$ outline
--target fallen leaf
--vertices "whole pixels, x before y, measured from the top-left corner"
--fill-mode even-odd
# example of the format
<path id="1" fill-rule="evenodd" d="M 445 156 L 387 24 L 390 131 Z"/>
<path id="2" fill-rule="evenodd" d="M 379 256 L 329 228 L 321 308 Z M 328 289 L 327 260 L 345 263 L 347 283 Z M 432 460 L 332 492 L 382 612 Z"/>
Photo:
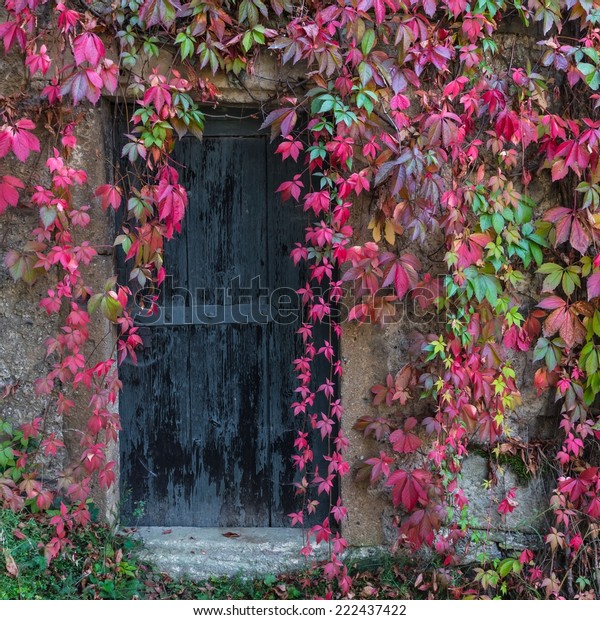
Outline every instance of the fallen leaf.
<path id="1" fill-rule="evenodd" d="M 17 565 L 13 557 L 9 554 L 5 552 L 5 559 L 6 569 L 9 575 L 16 578 L 19 574 L 19 570 Z"/>
<path id="2" fill-rule="evenodd" d="M 375 597 L 377 594 L 377 588 L 374 587 L 370 585 L 364 586 L 361 592 L 361 597 L 363 598 L 367 598 L 367 599 Z"/>
<path id="3" fill-rule="evenodd" d="M 225 537 L 230 538 L 236 538 L 240 536 L 240 534 L 233 532 L 226 532 L 222 535 Z"/>
<path id="4" fill-rule="evenodd" d="M 6 399 L 10 396 L 14 396 L 19 386 L 19 382 L 16 382 L 11 384 L 7 384 L 4 388 L 2 394 L 2 399 Z"/>
<path id="5" fill-rule="evenodd" d="M 166 529 L 164 530 L 163 530 L 162 534 L 165 535 L 170 534 L 172 533 L 172 529 Z"/>

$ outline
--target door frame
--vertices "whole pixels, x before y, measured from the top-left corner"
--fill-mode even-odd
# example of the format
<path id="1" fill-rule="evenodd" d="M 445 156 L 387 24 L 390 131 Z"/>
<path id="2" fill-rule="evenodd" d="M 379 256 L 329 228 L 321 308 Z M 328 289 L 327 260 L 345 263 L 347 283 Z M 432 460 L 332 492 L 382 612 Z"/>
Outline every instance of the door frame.
<path id="1" fill-rule="evenodd" d="M 208 115 L 204 134 L 208 137 L 250 135 L 269 135 L 266 130 L 259 130 L 260 120 L 260 110 L 256 109 L 239 108 L 227 106 L 223 106 L 218 109 L 215 114 L 212 109 L 207 109 Z M 240 134 L 239 127 L 239 123 L 242 117 L 253 116 L 258 117 L 254 124 L 257 129 L 255 134 L 244 133 Z M 319 435 L 313 431 L 312 434 L 317 448 L 321 448 L 323 452 L 323 457 L 327 455 L 328 450 L 325 450 L 325 442 L 320 441 Z M 336 476 L 336 483 L 335 488 L 331 496 L 331 501 L 335 502 L 339 492 L 339 481 Z M 319 522 L 323 520 L 323 512 L 321 509 L 318 514 L 310 521 Z M 209 120 L 218 119 L 220 126 L 218 130 L 212 127 Z M 118 147 L 115 151 L 117 165 L 120 159 L 120 150 Z M 339 397 L 339 382 L 336 380 L 336 398 Z M 334 347 L 338 350 L 339 344 L 334 337 Z M 279 208 L 289 209 L 298 208 L 288 205 Z M 298 481 L 298 478 L 289 481 L 290 485 Z M 290 358 L 289 362 L 291 366 L 292 361 Z M 170 525 L 168 522 L 163 525 Z M 290 460 L 292 455 L 290 452 Z M 319 499 L 323 500 L 323 496 Z M 329 510 L 327 507 L 327 514 Z"/>

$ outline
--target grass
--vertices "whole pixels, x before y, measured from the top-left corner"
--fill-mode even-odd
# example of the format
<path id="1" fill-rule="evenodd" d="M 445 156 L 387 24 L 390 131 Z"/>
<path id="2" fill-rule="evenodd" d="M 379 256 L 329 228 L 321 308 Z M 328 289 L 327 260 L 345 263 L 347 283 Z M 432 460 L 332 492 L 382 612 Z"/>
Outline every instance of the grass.
<path id="1" fill-rule="evenodd" d="M 79 528 L 70 535 L 72 546 L 48 565 L 43 554 L 43 546 L 53 534 L 48 524 L 30 515 L 19 514 L 3 509 L 0 513 L 0 599 L 46 599 L 117 598 L 128 599 L 143 595 L 143 584 L 138 577 L 140 567 L 135 562 L 134 554 L 135 544 L 133 540 L 115 537 L 109 527 L 99 524 L 84 528 Z"/>

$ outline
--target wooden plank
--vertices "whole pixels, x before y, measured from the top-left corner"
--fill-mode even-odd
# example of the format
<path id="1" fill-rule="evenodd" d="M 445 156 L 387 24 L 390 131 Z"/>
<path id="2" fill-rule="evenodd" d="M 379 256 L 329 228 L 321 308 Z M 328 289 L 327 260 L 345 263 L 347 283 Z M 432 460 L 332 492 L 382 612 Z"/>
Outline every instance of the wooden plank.
<path id="1" fill-rule="evenodd" d="M 271 475 L 268 453 L 269 437 L 265 330 L 260 325 L 232 325 L 226 326 L 195 327 L 190 331 L 192 426 L 194 449 L 194 494 L 198 503 L 195 525 L 242 526 L 264 526 L 269 524 Z M 257 305 L 267 266 L 266 253 L 266 183 L 265 138 L 207 137 L 200 146 L 188 151 L 184 160 L 191 175 L 189 189 L 193 199 L 188 230 L 188 262 L 190 287 L 205 292 L 194 296 L 200 302 L 237 305 L 250 302 Z"/>
<path id="2" fill-rule="evenodd" d="M 223 136 L 255 137 L 260 133 L 268 136 L 268 130 L 259 131 L 262 123 L 262 114 L 255 109 L 232 108 L 221 107 L 216 110 L 205 110 L 206 117 L 204 137 Z"/>
<path id="3" fill-rule="evenodd" d="M 269 522 L 271 476 L 268 452 L 269 434 L 267 415 L 267 379 L 264 372 L 266 349 L 265 328 L 260 326 L 229 325 L 206 328 L 193 326 L 190 337 L 191 357 L 191 416 L 193 451 L 193 495 L 196 501 L 194 526 L 268 526 Z"/>
<path id="4" fill-rule="evenodd" d="M 299 206 L 287 202 L 282 204 L 276 190 L 283 181 L 291 179 L 298 171 L 298 165 L 290 159 L 283 163 L 271 145 L 269 152 L 267 194 L 268 200 L 269 286 L 272 291 L 280 291 L 275 297 L 281 303 L 286 315 L 270 324 L 269 360 L 276 372 L 271 373 L 269 391 L 271 399 L 271 426 L 273 430 L 272 455 L 274 488 L 273 493 L 272 526 L 289 526 L 288 513 L 297 511 L 301 501 L 296 497 L 293 482 L 299 482 L 302 476 L 293 467 L 291 456 L 294 452 L 293 443 L 299 429 L 309 433 L 314 454 L 313 466 L 318 466 L 321 474 L 326 473 L 328 462 L 322 457 L 330 453 L 327 441 L 322 441 L 319 432 L 312 432 L 304 424 L 303 415 L 295 419 L 290 405 L 295 399 L 296 378 L 292 365 L 292 360 L 302 355 L 303 349 L 300 337 L 295 334 L 302 321 L 303 308 L 295 291 L 306 283 L 306 269 L 295 266 L 289 254 L 296 242 L 303 241 L 305 229 L 312 221 Z M 329 372 L 329 363 L 321 356 L 317 356 L 312 364 L 313 380 L 311 387 L 315 392 Z M 321 523 L 329 511 L 329 499 L 311 492 L 310 497 L 320 502 L 316 513 L 308 517 L 306 524 Z M 314 333 L 319 347 L 329 336 L 328 325 L 314 327 Z M 320 392 L 317 397 L 313 411 L 327 411 L 327 403 Z M 305 177 L 304 182 L 307 187 L 309 179 Z M 298 317 L 291 323 L 294 313 Z M 289 303 L 285 303 L 289 294 Z"/>
<path id="5" fill-rule="evenodd" d="M 188 167 L 190 204 L 188 227 L 188 258 L 189 286 L 197 291 L 196 298 L 199 303 L 218 304 L 234 304 L 259 300 L 259 282 L 255 279 L 266 274 L 265 203 L 266 164 L 265 159 L 266 138 L 240 138 L 224 137 L 204 139 L 200 148 L 187 146 L 182 154 Z M 237 283 L 249 291 L 242 302 L 239 295 L 230 298 L 224 292 Z"/>
<path id="6" fill-rule="evenodd" d="M 276 190 L 281 182 L 290 178 L 297 172 L 297 165 L 290 161 L 282 163 L 280 157 L 273 153 L 273 146 L 269 145 L 267 190 L 269 286 L 274 311 L 281 310 L 281 314 L 269 326 L 269 360 L 272 371 L 269 378 L 271 442 L 270 447 L 270 457 L 273 473 L 273 483 L 271 513 L 271 525 L 277 527 L 290 526 L 288 514 L 297 510 L 299 503 L 293 483 L 299 479 L 291 458 L 294 452 L 294 444 L 298 426 L 291 409 L 296 383 L 292 361 L 302 353 L 301 343 L 294 333 L 300 325 L 302 312 L 296 290 L 300 287 L 304 274 L 295 267 L 289 254 L 295 242 L 303 239 L 307 218 L 301 209 L 288 203 L 282 204 Z"/>
<path id="7" fill-rule="evenodd" d="M 192 498 L 189 492 L 192 487 L 189 387 L 189 353 L 185 327 L 173 328 L 152 328 L 146 336 L 148 347 L 138 353 L 138 363 L 135 367 L 129 362 L 122 364 L 119 370 L 125 388 L 121 393 L 119 403 L 123 430 L 120 435 L 121 469 L 123 504 L 120 521 L 124 525 L 134 525 L 137 521 L 133 514 L 138 502 L 144 502 L 143 515 L 139 521 L 141 525 L 169 524 L 174 525 L 192 525 L 187 516 L 190 512 Z"/>

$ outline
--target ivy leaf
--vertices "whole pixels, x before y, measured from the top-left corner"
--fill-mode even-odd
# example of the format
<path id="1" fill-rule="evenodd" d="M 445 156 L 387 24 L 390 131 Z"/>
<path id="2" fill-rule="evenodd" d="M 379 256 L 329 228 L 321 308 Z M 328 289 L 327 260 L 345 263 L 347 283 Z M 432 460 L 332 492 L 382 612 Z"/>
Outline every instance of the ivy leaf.
<path id="1" fill-rule="evenodd" d="M 181 60 L 184 60 L 189 57 L 192 57 L 195 50 L 196 43 L 196 39 L 187 32 L 179 32 L 175 39 L 175 43 L 180 45 Z"/>
<path id="2" fill-rule="evenodd" d="M 102 295 L 99 306 L 102 313 L 110 322 L 116 323 L 117 319 L 122 315 L 123 308 L 114 291 L 109 291 Z M 94 309 L 98 307 L 95 303 L 91 305 Z"/>
<path id="3" fill-rule="evenodd" d="M 578 217 L 573 219 L 571 229 L 570 240 L 571 246 L 583 255 L 586 253 L 591 241 L 590 237 L 586 231 L 584 230 Z"/>
<path id="4" fill-rule="evenodd" d="M 110 207 L 116 211 L 119 207 L 121 203 L 122 195 L 121 189 L 117 186 L 105 184 L 97 188 L 94 194 L 95 196 L 100 198 L 103 211 L 105 211 Z"/>
<path id="5" fill-rule="evenodd" d="M 565 300 L 557 296 L 549 296 L 541 301 L 537 306 L 546 310 L 554 310 L 563 307 L 567 304 Z"/>
<path id="6" fill-rule="evenodd" d="M 42 205 L 39 210 L 40 219 L 47 230 L 56 220 L 57 216 L 57 211 L 55 207 Z"/>
<path id="7" fill-rule="evenodd" d="M 600 73 L 595 65 L 588 63 L 583 62 L 576 65 L 577 70 L 582 74 L 587 85 L 593 90 L 598 90 L 600 87 Z"/>
<path id="8" fill-rule="evenodd" d="M 567 347 L 572 348 L 575 343 L 581 343 L 585 341 L 586 334 L 586 330 L 573 309 L 569 307 L 566 301 L 556 296 L 552 296 L 543 300 L 539 305 L 539 307 L 552 310 L 544 322 L 543 327 L 543 335 L 548 338 L 552 336 L 558 332 Z"/>
<path id="9" fill-rule="evenodd" d="M 18 190 L 24 188 L 23 182 L 17 178 L 9 175 L 5 175 L 0 180 L 0 215 L 4 213 L 8 206 L 17 206 L 19 198 Z"/>
<path id="10" fill-rule="evenodd" d="M 402 505 L 409 512 L 415 509 L 418 503 L 427 504 L 427 487 L 431 481 L 431 477 L 430 473 L 422 469 L 417 469 L 410 471 L 399 469 L 390 475 L 386 482 L 386 487 L 392 487 L 392 501 L 395 507 Z"/>
<path id="11" fill-rule="evenodd" d="M 24 29 L 15 22 L 11 21 L 6 21 L 0 25 L 0 38 L 2 38 L 6 53 L 10 52 L 11 48 L 15 41 L 17 42 L 22 50 L 25 50 L 28 41 L 28 37 Z"/>
<path id="12" fill-rule="evenodd" d="M 505 220 L 503 216 L 499 212 L 495 212 L 491 218 L 491 222 L 495 232 L 499 235 L 504 228 L 505 224 Z"/>
<path id="13" fill-rule="evenodd" d="M 421 267 L 417 258 L 409 254 L 405 254 L 393 261 L 387 269 L 382 285 L 384 287 L 388 286 L 393 283 L 398 298 L 402 299 L 409 290 L 416 285 L 418 278 L 417 270 Z M 382 257 L 382 263 L 386 260 L 391 253 L 385 253 Z"/>
<path id="14" fill-rule="evenodd" d="M 14 250 L 9 250 L 4 257 L 4 264 L 8 269 L 11 276 L 15 281 L 21 280 L 30 285 L 34 283 L 41 274 L 45 273 L 44 269 L 34 267 L 37 260 L 36 254 L 30 253 L 21 253 Z"/>
<path id="15" fill-rule="evenodd" d="M 533 354 L 533 362 L 543 360 L 549 371 L 553 371 L 560 362 L 562 358 L 561 348 L 564 348 L 564 342 L 560 339 L 556 338 L 551 341 L 543 337 L 538 339 Z"/>
<path id="16" fill-rule="evenodd" d="M 86 97 L 93 105 L 100 99 L 103 82 L 101 76 L 91 68 L 86 68 L 75 72 L 70 79 L 66 80 L 61 89 L 63 95 L 70 93 L 73 99 L 73 103 L 76 105 Z"/>
<path id="17" fill-rule="evenodd" d="M 181 10 L 181 6 L 177 0 L 145 0 L 142 5 L 139 11 L 139 17 L 147 27 L 158 25 L 162 25 L 168 27 L 173 24 L 177 15 Z"/>
<path id="18" fill-rule="evenodd" d="M 421 439 L 416 435 L 401 429 L 398 429 L 391 433 L 389 439 L 392 444 L 393 449 L 401 454 L 407 454 L 415 452 L 422 444 Z"/>
<path id="19" fill-rule="evenodd" d="M 455 114 L 445 110 L 438 114 L 431 114 L 426 117 L 423 128 L 428 131 L 428 137 L 429 143 L 433 146 L 440 145 L 447 148 L 457 141 L 458 137 L 459 129 L 462 125 L 461 119 Z"/>
<path id="20" fill-rule="evenodd" d="M 40 152 L 40 144 L 37 138 L 30 130 L 35 129 L 35 124 L 29 119 L 20 119 L 15 125 L 12 131 L 11 143 L 13 152 L 19 161 L 24 162 L 28 157 L 31 151 Z"/>
<path id="21" fill-rule="evenodd" d="M 0 130 L 0 158 L 4 157 L 8 154 L 10 150 L 12 145 L 12 141 L 11 134 L 8 130 Z"/>
<path id="22" fill-rule="evenodd" d="M 467 0 L 447 0 L 447 5 L 449 10 L 455 19 L 461 14 L 461 13 L 465 11 L 467 4 Z"/>
<path id="23" fill-rule="evenodd" d="M 576 287 L 579 287 L 581 283 L 579 277 L 580 269 L 577 265 L 572 265 L 564 267 L 553 263 L 545 263 L 538 269 L 538 273 L 547 274 L 543 284 L 543 292 L 550 292 L 557 288 L 560 283 L 564 291 L 568 296 L 572 295 Z"/>
<path id="24" fill-rule="evenodd" d="M 498 297 L 502 290 L 500 283 L 495 275 L 481 272 L 474 266 L 470 266 L 463 271 L 470 286 L 472 293 L 480 303 L 486 298 L 493 307 L 496 304 Z"/>
<path id="25" fill-rule="evenodd" d="M 268 11 L 266 5 L 260 0 L 242 0 L 239 7 L 238 15 L 238 19 L 241 24 L 247 20 L 251 27 L 258 25 L 259 15 L 259 11 L 266 19 L 268 16 Z"/>
<path id="26" fill-rule="evenodd" d="M 291 0 L 271 0 L 271 6 L 276 14 L 277 16 L 281 16 L 284 11 L 288 13 L 292 13 L 293 9 L 293 5 Z"/>
<path id="27" fill-rule="evenodd" d="M 268 115 L 261 125 L 260 130 L 270 127 L 271 129 L 271 142 L 280 134 L 284 138 L 291 134 L 292 130 L 296 123 L 297 119 L 297 113 L 295 108 L 286 107 L 275 110 L 268 114 Z"/>
<path id="28" fill-rule="evenodd" d="M 567 140 L 560 145 L 556 151 L 551 169 L 552 180 L 556 181 L 564 178 L 570 169 L 578 175 L 576 176 L 581 176 L 583 170 L 586 169 L 590 159 L 590 155 L 586 145 L 582 144 L 575 140 Z"/>
<path id="29" fill-rule="evenodd" d="M 278 187 L 276 191 L 281 193 L 281 197 L 283 201 L 285 201 L 292 197 L 297 201 L 299 200 L 301 191 L 304 186 L 303 182 L 300 179 L 301 175 L 297 173 L 294 177 L 292 181 L 288 181 L 284 182 Z"/>
<path id="30" fill-rule="evenodd" d="M 358 7 L 359 11 L 367 11 L 373 7 L 375 14 L 375 20 L 376 24 L 380 24 L 385 20 L 386 12 L 386 5 L 391 10 L 392 15 L 400 10 L 400 6 L 398 0 L 361 0 Z"/>
<path id="31" fill-rule="evenodd" d="M 591 300 L 595 298 L 600 296 L 600 272 L 597 272 L 590 275 L 587 279 L 587 286 L 588 300 Z"/>
<path id="32" fill-rule="evenodd" d="M 375 33 L 373 29 L 369 29 L 365 31 L 365 32 L 361 41 L 361 49 L 364 56 L 367 56 L 373 48 L 375 44 L 376 36 L 375 38 Z"/>
<path id="33" fill-rule="evenodd" d="M 407 519 L 401 524 L 400 533 L 405 536 L 413 548 L 417 549 L 421 547 L 425 544 L 430 545 L 434 542 L 435 531 L 439 529 L 441 525 L 440 516 L 440 510 L 438 506 L 429 506 L 425 509 L 421 509 L 417 510 Z"/>
<path id="34" fill-rule="evenodd" d="M 103 293 L 98 293 L 92 296 L 91 296 L 88 302 L 88 312 L 90 315 L 94 313 L 100 305 L 103 297 Z"/>
<path id="35" fill-rule="evenodd" d="M 105 47 L 102 41 L 96 34 L 89 32 L 84 32 L 75 38 L 73 42 L 73 50 L 75 61 L 78 66 L 82 64 L 86 61 L 95 68 L 105 56 Z"/>

